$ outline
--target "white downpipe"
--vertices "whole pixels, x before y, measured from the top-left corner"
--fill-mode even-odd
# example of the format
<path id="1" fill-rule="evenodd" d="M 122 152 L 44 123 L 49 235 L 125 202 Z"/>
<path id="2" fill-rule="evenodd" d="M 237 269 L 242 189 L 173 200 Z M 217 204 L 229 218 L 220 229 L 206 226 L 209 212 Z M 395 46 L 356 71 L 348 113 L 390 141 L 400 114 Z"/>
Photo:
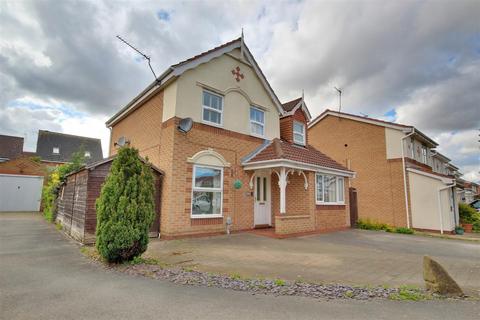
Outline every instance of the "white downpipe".
<path id="1" fill-rule="evenodd" d="M 437 199 L 438 201 L 438 208 L 440 224 L 440 231 L 442 235 L 444 233 L 443 222 L 443 215 L 441 201 L 441 192 L 444 190 L 455 187 L 456 185 L 456 181 L 454 181 L 453 184 L 449 185 L 446 186 L 438 189 Z"/>
<path id="2" fill-rule="evenodd" d="M 288 172 L 287 174 L 285 167 L 281 167 L 279 177 L 279 182 L 278 182 L 280 190 L 280 213 L 285 215 L 286 211 L 286 194 L 287 176 Z"/>
<path id="3" fill-rule="evenodd" d="M 407 187 L 407 183 L 406 176 L 407 178 L 404 150 L 404 140 L 409 137 L 415 134 L 415 128 L 413 128 L 411 133 L 410 133 L 404 137 L 401 138 L 401 144 L 402 160 L 403 176 L 404 184 L 404 188 L 405 200 L 406 210 L 407 228 L 410 228 L 410 216 L 408 198 Z"/>

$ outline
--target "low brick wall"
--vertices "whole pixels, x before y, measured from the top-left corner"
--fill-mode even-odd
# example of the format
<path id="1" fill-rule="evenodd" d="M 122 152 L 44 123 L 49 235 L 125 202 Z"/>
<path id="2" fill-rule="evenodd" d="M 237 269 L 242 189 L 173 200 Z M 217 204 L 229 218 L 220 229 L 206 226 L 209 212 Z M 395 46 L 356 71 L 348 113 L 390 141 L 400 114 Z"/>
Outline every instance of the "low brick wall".
<path id="1" fill-rule="evenodd" d="M 347 206 L 343 205 L 341 206 L 317 206 L 315 210 L 316 220 L 315 226 L 317 230 L 321 231 L 328 230 L 332 230 L 344 228 L 348 227 L 347 222 L 347 216 L 346 214 Z"/>
<path id="2" fill-rule="evenodd" d="M 275 218 L 275 232 L 278 234 L 290 234 L 295 233 L 310 232 L 315 230 L 315 226 L 314 222 L 309 215 L 276 215 Z"/>

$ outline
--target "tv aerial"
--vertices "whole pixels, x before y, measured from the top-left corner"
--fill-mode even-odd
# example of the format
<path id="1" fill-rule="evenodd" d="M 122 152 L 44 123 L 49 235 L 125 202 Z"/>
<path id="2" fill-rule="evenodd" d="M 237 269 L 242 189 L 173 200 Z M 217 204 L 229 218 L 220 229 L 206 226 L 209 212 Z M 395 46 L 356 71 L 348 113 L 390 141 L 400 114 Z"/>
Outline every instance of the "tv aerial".
<path id="1" fill-rule="evenodd" d="M 157 81 L 158 83 L 158 79 L 151 65 L 151 58 L 132 45 L 118 35 L 116 37 L 122 42 L 131 48 L 143 57 L 148 63 L 148 65 L 151 71 L 154 76 L 156 82 Z"/>

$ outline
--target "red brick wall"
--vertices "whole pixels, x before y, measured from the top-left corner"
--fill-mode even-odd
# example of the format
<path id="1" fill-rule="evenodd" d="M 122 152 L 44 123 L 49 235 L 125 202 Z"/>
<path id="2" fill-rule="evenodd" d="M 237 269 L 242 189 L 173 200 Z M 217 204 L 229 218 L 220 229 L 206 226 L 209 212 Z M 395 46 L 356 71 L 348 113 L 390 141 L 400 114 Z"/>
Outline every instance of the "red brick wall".
<path id="1" fill-rule="evenodd" d="M 351 180 L 351 186 L 357 188 L 358 202 L 358 213 L 360 219 L 368 219 L 396 226 L 406 226 L 406 220 L 402 166 L 401 159 L 387 160 L 386 155 L 385 128 L 383 127 L 346 119 L 342 119 L 332 116 L 327 116 L 308 130 L 310 144 L 345 166 L 356 172 L 356 178 Z"/>
<path id="2" fill-rule="evenodd" d="M 281 118 L 280 121 L 280 135 L 282 139 L 289 142 L 289 143 L 293 143 L 293 120 L 301 122 L 305 124 L 305 130 L 307 130 L 307 119 L 301 109 L 298 109 L 295 113 L 294 115 Z M 308 144 L 308 137 L 306 134 L 306 144 Z"/>
<path id="3" fill-rule="evenodd" d="M 232 217 L 232 230 L 253 229 L 253 199 L 249 185 L 251 173 L 245 172 L 241 165 L 241 159 L 250 153 L 263 143 L 261 139 L 198 123 L 194 123 L 192 130 L 186 134 L 179 133 L 175 126 L 180 119 L 171 119 L 163 124 L 162 133 L 161 162 L 159 167 L 165 171 L 165 178 L 162 190 L 162 209 L 161 234 L 165 236 L 191 235 L 191 234 L 225 232 L 225 219 L 201 220 L 191 218 L 191 204 L 192 164 L 186 161 L 198 152 L 210 148 L 222 155 L 231 166 L 224 169 L 223 214 L 223 218 Z M 242 180 L 242 188 L 238 190 L 233 188 L 233 182 L 237 179 Z"/>
<path id="4" fill-rule="evenodd" d="M 162 120 L 163 104 L 163 90 L 147 101 L 140 107 L 112 127 L 110 141 L 110 156 L 116 154 L 117 150 L 115 144 L 122 135 L 130 141 L 130 146 L 137 148 L 143 157 L 148 157 L 151 162 L 156 165 L 159 163 Z"/>
<path id="5" fill-rule="evenodd" d="M 40 163 L 35 162 L 27 157 L 23 157 L 5 162 L 0 163 L 0 173 L 5 174 L 25 175 L 44 176 L 44 185 L 47 181 L 48 171 L 46 166 Z"/>

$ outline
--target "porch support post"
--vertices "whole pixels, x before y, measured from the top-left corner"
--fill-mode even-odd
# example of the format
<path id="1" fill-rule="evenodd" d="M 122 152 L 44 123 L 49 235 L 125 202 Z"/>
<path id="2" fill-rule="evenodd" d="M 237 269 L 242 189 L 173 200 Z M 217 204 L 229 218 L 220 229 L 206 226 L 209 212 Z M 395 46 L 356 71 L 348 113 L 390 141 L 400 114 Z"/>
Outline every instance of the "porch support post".
<path id="1" fill-rule="evenodd" d="M 281 167 L 279 177 L 279 183 L 278 181 L 280 192 L 280 213 L 285 215 L 286 211 L 286 195 L 287 177 L 287 173 L 285 167 Z"/>

